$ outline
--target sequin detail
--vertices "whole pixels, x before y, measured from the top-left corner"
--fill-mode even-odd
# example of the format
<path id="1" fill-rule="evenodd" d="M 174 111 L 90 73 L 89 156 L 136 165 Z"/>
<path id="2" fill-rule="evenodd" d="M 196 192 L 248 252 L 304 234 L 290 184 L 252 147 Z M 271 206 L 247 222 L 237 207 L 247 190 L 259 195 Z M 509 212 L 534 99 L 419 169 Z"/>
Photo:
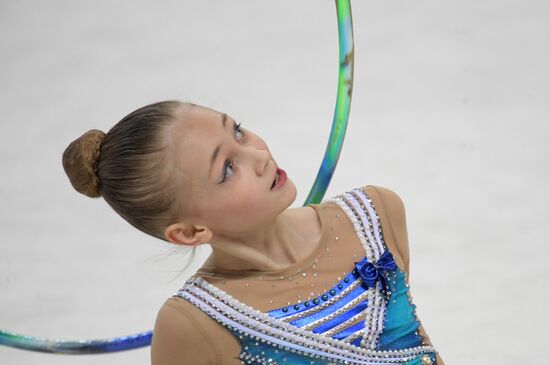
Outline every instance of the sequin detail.
<path id="1" fill-rule="evenodd" d="M 418 346 L 411 348 L 395 350 L 371 350 L 359 347 L 305 330 L 271 317 L 265 313 L 254 309 L 241 302 L 199 277 L 191 277 L 183 288 L 178 291 L 177 296 L 186 299 L 208 315 L 237 334 L 242 339 L 246 337 L 253 339 L 259 346 L 260 342 L 269 346 L 316 359 L 332 361 L 338 364 L 365 364 L 369 365 L 392 364 L 401 364 L 414 358 L 419 355 L 435 351 L 431 346 Z"/>

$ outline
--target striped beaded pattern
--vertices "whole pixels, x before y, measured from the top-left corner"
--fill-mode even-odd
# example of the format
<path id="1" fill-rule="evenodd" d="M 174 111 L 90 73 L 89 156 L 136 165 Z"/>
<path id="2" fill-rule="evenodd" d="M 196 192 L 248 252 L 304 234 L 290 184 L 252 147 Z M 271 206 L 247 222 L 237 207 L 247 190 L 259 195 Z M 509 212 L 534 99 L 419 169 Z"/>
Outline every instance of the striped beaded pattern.
<path id="1" fill-rule="evenodd" d="M 364 248 L 367 259 L 371 262 L 376 262 L 387 248 L 382 240 L 381 229 L 378 222 L 379 218 L 372 204 L 372 200 L 368 196 L 362 189 L 353 189 L 352 191 L 340 194 L 323 202 L 334 202 L 344 211 L 351 221 L 358 237 Z M 359 345 L 365 348 L 375 349 L 377 345 L 377 340 L 383 329 L 384 317 L 386 304 L 383 298 L 380 283 L 378 281 L 374 288 L 369 288 L 366 292 L 370 292 L 369 299 L 369 304 L 364 312 L 364 327 L 357 330 L 357 332 L 350 334 L 350 339 L 344 338 L 343 340 Z"/>
<path id="2" fill-rule="evenodd" d="M 176 295 L 187 300 L 211 317 L 240 336 L 250 337 L 255 340 L 286 351 L 296 352 L 309 357 L 342 364 L 388 365 L 393 364 L 402 364 L 423 353 L 436 351 L 433 347 L 424 345 L 405 349 L 393 350 L 372 350 L 359 347 L 300 328 L 270 316 L 239 301 L 210 283 L 199 277 L 192 277 L 187 281 L 185 286 L 180 289 Z"/>

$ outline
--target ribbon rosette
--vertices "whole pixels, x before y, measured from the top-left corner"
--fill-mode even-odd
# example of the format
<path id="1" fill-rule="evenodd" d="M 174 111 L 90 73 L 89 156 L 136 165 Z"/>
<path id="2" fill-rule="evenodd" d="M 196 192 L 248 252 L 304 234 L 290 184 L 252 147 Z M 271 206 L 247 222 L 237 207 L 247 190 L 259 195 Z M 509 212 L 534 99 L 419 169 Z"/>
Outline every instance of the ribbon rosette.
<path id="1" fill-rule="evenodd" d="M 397 266 L 391 253 L 387 249 L 380 257 L 376 263 L 374 264 L 368 261 L 366 257 L 362 260 L 355 263 L 356 269 L 366 287 L 374 287 L 377 281 L 381 281 L 381 288 L 387 300 L 386 286 L 388 286 L 387 279 L 384 271 L 396 270 Z"/>

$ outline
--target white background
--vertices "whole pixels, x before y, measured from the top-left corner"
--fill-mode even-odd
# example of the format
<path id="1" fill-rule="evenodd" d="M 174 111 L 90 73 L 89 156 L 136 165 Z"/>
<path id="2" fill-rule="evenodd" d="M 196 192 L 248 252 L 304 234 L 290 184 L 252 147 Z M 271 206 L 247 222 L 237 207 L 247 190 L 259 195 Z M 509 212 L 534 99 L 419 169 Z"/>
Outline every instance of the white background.
<path id="1" fill-rule="evenodd" d="M 152 329 L 158 309 L 210 252 L 206 245 L 190 271 L 177 275 L 186 262 L 185 252 L 173 253 L 170 245 L 141 233 L 123 220 L 101 199 L 92 200 L 74 191 L 62 168 L 61 155 L 68 144 L 87 130 L 97 128 L 107 131 L 121 118 L 138 107 L 163 99 L 184 99 L 227 113 L 266 140 L 276 160 L 298 187 L 298 196 L 293 206 L 301 206 L 316 175 L 327 143 L 335 103 L 338 59 L 335 1 L 104 1 L 5 1 L 0 2 L 0 329 L 49 338 L 88 339 L 122 336 Z M 368 184 L 388 187 L 400 195 L 406 207 L 411 256 L 411 289 L 418 315 L 447 364 L 535 364 L 546 349 L 550 266 L 548 192 L 549 183 L 550 7 L 548 1 L 524 0 L 375 1 L 355 0 L 352 4 L 355 39 L 355 83 L 349 125 L 340 161 L 325 197 Z M 149 348 L 113 354 L 78 356 L 43 354 L 0 347 L 0 364 L 149 364 Z"/>

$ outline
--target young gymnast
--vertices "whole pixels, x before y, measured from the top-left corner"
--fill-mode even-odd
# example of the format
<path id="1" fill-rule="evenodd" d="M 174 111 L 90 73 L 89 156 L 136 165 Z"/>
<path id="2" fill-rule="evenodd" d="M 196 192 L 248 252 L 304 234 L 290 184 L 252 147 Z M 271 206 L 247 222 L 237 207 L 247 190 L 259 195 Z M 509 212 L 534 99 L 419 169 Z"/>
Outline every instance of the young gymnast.
<path id="1" fill-rule="evenodd" d="M 386 187 L 366 185 L 304 207 L 289 208 L 298 194 L 295 185 L 278 164 L 264 141 L 226 114 L 188 102 L 164 101 L 143 107 L 126 116 L 106 134 L 96 129 L 88 131 L 69 145 L 63 155 L 63 166 L 74 188 L 89 197 L 103 197 L 118 214 L 139 230 L 170 243 L 192 247 L 209 243 L 213 251 L 199 270 L 182 285 L 180 290 L 165 301 L 158 313 L 152 339 L 151 358 L 153 365 L 216 364 L 444 364 L 416 315 L 408 286 L 409 250 L 404 206 L 398 195 Z"/>

